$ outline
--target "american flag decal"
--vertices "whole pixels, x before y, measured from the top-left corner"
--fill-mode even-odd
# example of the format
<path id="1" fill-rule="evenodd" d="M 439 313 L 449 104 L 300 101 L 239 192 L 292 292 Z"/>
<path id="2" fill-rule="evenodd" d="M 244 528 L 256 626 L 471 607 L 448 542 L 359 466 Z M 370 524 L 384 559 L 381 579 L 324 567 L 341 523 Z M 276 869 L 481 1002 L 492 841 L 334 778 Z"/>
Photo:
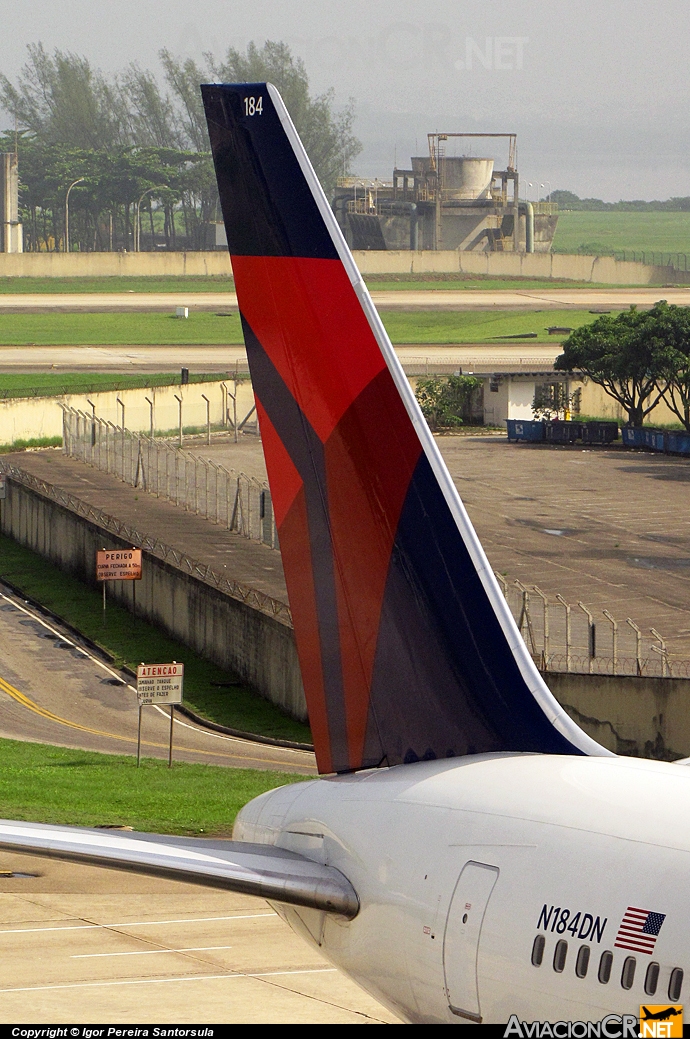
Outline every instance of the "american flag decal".
<path id="1" fill-rule="evenodd" d="M 616 947 L 647 954 L 652 953 L 666 915 L 633 907 L 628 907 L 624 915 L 614 943 Z"/>

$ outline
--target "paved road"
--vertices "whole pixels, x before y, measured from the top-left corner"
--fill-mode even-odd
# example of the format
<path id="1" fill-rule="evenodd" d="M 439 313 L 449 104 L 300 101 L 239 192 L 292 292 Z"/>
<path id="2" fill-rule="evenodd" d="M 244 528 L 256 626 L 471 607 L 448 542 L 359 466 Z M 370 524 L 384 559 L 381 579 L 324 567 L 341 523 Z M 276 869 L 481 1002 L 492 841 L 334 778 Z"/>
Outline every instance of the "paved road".
<path id="1" fill-rule="evenodd" d="M 0 871 L 14 871 L 15 876 L 0 876 L 0 1023 L 184 1024 L 245 1023 L 355 1024 L 396 1023 L 395 1018 L 293 933 L 263 900 L 183 883 L 0 851 Z M 20 877 L 15 873 L 36 873 L 37 877 Z"/>
<path id="2" fill-rule="evenodd" d="M 228 373 L 238 361 L 241 370 L 247 370 L 245 346 L 186 345 L 188 346 L 0 346 L 0 371 L 53 371 L 57 373 L 64 371 L 155 372 L 175 370 L 185 365 L 194 371 Z M 518 344 L 445 344 L 441 345 L 415 344 L 397 346 L 396 351 L 406 368 L 416 371 L 426 364 L 437 365 L 455 364 L 464 368 L 511 368 L 520 369 L 550 366 L 561 349 L 560 341 L 546 344 L 528 342 Z"/>
<path id="3" fill-rule="evenodd" d="M 119 754 L 136 754 L 138 712 L 135 690 L 123 676 L 56 624 L 44 619 L 0 584 L 0 736 Z M 175 759 L 236 767 L 275 769 L 302 774 L 316 774 L 312 753 L 259 744 L 205 730 L 182 718 L 176 718 L 174 726 Z M 169 713 L 153 706 L 144 711 L 142 730 L 142 753 L 147 756 L 168 757 Z"/>
<path id="4" fill-rule="evenodd" d="M 434 309 L 457 310 L 510 309 L 583 309 L 607 307 L 650 306 L 662 297 L 680 305 L 690 305 L 690 287 L 638 287 L 526 289 L 490 290 L 425 290 L 405 289 L 385 291 L 372 291 L 372 297 L 377 307 L 384 310 L 421 310 Z M 145 293 L 125 292 L 72 294 L 68 293 L 0 294 L 0 312 L 42 311 L 172 311 L 178 306 L 188 306 L 190 310 L 228 310 L 237 306 L 235 292 L 186 293 L 181 290 L 173 293 Z"/>

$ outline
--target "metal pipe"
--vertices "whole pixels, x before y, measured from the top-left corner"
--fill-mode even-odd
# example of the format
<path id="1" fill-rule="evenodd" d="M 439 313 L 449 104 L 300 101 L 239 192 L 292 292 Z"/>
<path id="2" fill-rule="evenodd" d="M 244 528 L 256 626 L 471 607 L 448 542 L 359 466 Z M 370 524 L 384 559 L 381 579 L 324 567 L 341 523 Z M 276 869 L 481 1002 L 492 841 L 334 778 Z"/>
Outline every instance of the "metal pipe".
<path id="1" fill-rule="evenodd" d="M 557 594 L 556 598 L 565 608 L 566 627 L 565 632 L 566 660 L 566 671 L 570 672 L 571 660 L 571 607 L 561 595 Z"/>
<path id="2" fill-rule="evenodd" d="M 507 600 L 507 583 L 504 577 L 498 572 L 494 571 L 495 576 L 501 585 L 504 596 Z"/>
<path id="3" fill-rule="evenodd" d="M 207 432 L 207 446 L 210 446 L 211 442 L 211 436 L 210 413 L 210 400 L 205 394 L 201 394 L 202 398 L 206 403 L 206 410 L 207 414 L 206 418 Z"/>
<path id="4" fill-rule="evenodd" d="M 617 633 L 618 627 L 617 623 L 610 613 L 605 608 L 602 613 L 610 622 L 612 626 L 612 642 L 613 664 L 613 668 L 612 673 L 615 675 L 617 671 Z"/>
<path id="5" fill-rule="evenodd" d="M 652 647 L 655 649 L 661 654 L 662 664 L 662 677 L 667 677 L 668 671 L 668 657 L 665 639 L 660 635 L 656 629 L 650 628 L 651 634 L 660 642 L 660 647 Z"/>
<path id="6" fill-rule="evenodd" d="M 148 404 L 150 408 L 150 437 L 152 441 L 155 437 L 154 416 L 154 404 L 152 400 L 146 396 L 145 399 Z"/>
<path id="7" fill-rule="evenodd" d="M 642 672 L 641 649 L 641 640 L 642 636 L 640 628 L 636 624 L 636 623 L 629 618 L 625 622 L 636 632 L 636 663 L 637 675 L 641 676 Z"/>
<path id="8" fill-rule="evenodd" d="M 183 436 L 182 413 L 182 398 L 176 394 L 173 395 L 178 402 L 179 410 L 179 447 L 181 448 L 183 444 Z"/>
<path id="9" fill-rule="evenodd" d="M 545 672 L 548 668 L 549 646 L 549 623 L 548 600 L 547 596 L 540 590 L 538 586 L 534 585 L 533 588 L 534 592 L 542 599 L 543 607 L 543 669 Z"/>
<path id="10" fill-rule="evenodd" d="M 596 655 L 595 640 L 595 628 L 592 614 L 582 602 L 578 601 L 578 606 L 586 615 L 588 619 L 588 641 L 589 673 L 593 673 L 593 659 Z"/>
<path id="11" fill-rule="evenodd" d="M 534 253 L 534 208 L 530 201 L 525 200 L 519 203 L 518 212 L 524 214 L 525 218 L 525 253 Z"/>

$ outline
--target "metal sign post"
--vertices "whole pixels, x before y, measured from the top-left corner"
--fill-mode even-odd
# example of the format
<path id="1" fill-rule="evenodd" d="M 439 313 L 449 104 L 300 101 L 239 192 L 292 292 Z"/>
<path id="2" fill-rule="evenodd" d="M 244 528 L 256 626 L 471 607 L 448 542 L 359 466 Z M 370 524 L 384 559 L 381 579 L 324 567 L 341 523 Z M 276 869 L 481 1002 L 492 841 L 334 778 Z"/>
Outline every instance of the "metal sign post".
<path id="1" fill-rule="evenodd" d="M 140 664 L 137 669 L 137 693 L 139 709 L 139 721 L 137 747 L 137 768 L 140 762 L 141 728 L 141 714 L 143 706 L 162 706 L 166 704 L 170 705 L 169 767 L 172 767 L 173 749 L 174 704 L 183 702 L 183 692 L 184 664 L 174 662 L 166 664 Z"/>

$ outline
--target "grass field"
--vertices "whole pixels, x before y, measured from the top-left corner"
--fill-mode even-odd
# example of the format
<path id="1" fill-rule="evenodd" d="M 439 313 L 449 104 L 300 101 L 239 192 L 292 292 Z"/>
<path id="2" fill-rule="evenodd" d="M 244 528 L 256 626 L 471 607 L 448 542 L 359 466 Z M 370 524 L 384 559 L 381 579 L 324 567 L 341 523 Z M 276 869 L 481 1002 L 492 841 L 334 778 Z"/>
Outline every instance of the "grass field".
<path id="1" fill-rule="evenodd" d="M 180 320 L 165 314 L 99 313 L 25 313 L 0 315 L 0 345 L 233 345 L 243 343 L 239 314 L 235 313 L 225 316 L 203 312 L 192 312 L 187 320 Z M 596 318 L 587 311 L 516 311 L 508 311 L 394 311 L 382 312 L 381 316 L 393 343 L 456 343 L 489 341 L 494 337 L 537 333 L 537 341 L 555 341 L 546 330 L 548 326 L 577 327 Z"/>
<path id="2" fill-rule="evenodd" d="M 136 388 L 149 388 L 153 386 L 180 385 L 180 370 L 176 372 L 139 375 L 116 374 L 96 372 L 0 373 L 0 399 L 12 397 L 35 397 L 52 396 L 69 393 L 89 393 Z M 190 374 L 189 379 L 190 383 L 217 381 L 223 377 L 221 373 Z"/>
<path id="3" fill-rule="evenodd" d="M 690 254 L 690 212 L 560 212 L 553 250 L 560 253 L 573 253 L 604 254 L 624 250 L 684 253 Z"/>
<path id="4" fill-rule="evenodd" d="M 165 761 L 144 758 L 138 770 L 132 757 L 110 755 L 2 739 L 0 743 L 0 818 L 55 824 L 87 826 L 131 826 L 136 830 L 192 836 L 230 836 L 236 814 L 249 800 L 274 787 L 300 781 L 302 777 L 275 771 L 235 769 L 176 762 L 171 770 Z"/>
<path id="5" fill-rule="evenodd" d="M 70 576 L 13 540 L 0 535 L 0 575 L 32 599 L 42 604 L 112 655 L 116 667 L 126 665 L 135 671 L 139 662 L 155 660 L 179 660 L 185 663 L 185 704 L 209 720 L 243 731 L 301 742 L 312 742 L 309 727 L 284 715 L 275 706 L 236 682 L 236 677 L 226 672 L 153 626 L 112 601 L 107 604 L 107 624 L 103 625 L 101 589 L 93 588 Z"/>
<path id="6" fill-rule="evenodd" d="M 0 277 L 0 294 L 65 293 L 161 293 L 234 292 L 234 279 L 225 276 L 191 277 L 150 277 L 54 278 Z M 576 287 L 580 285 L 592 288 L 593 284 L 551 279 L 509 278 L 493 278 L 482 275 L 459 273 L 368 275 L 364 279 L 373 290 L 418 289 L 445 289 L 492 290 L 518 288 Z"/>

